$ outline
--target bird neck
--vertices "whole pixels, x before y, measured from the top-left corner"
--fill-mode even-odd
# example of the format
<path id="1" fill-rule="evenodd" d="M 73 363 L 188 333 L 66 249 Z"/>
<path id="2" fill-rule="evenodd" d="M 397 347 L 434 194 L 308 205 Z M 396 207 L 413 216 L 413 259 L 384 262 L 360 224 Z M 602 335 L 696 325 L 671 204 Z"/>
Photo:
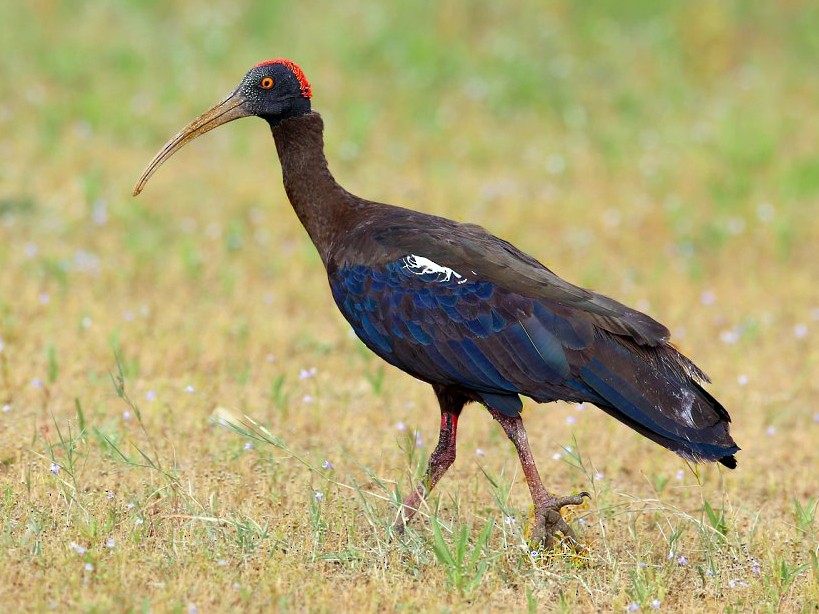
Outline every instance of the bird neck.
<path id="1" fill-rule="evenodd" d="M 323 147 L 323 120 L 317 112 L 312 112 L 285 120 L 271 128 L 282 167 L 284 187 L 293 208 L 317 249 L 326 268 L 337 237 L 342 236 L 351 223 L 358 200 L 337 183 L 329 170 Z"/>

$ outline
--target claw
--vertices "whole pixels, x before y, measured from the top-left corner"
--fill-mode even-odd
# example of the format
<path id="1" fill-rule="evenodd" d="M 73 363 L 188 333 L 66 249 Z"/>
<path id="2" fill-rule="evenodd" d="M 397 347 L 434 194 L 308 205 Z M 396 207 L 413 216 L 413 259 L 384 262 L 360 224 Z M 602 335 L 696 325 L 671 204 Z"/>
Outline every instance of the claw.
<path id="1" fill-rule="evenodd" d="M 531 540 L 536 547 L 541 546 L 547 549 L 553 549 L 557 535 L 561 534 L 564 538 L 559 541 L 564 542 L 576 552 L 581 553 L 586 551 L 585 547 L 578 539 L 574 531 L 565 520 L 560 512 L 561 508 L 571 505 L 579 505 L 583 503 L 584 498 L 592 498 L 588 492 L 584 491 L 577 494 L 553 499 L 540 509 L 535 512 L 535 524 Z"/>

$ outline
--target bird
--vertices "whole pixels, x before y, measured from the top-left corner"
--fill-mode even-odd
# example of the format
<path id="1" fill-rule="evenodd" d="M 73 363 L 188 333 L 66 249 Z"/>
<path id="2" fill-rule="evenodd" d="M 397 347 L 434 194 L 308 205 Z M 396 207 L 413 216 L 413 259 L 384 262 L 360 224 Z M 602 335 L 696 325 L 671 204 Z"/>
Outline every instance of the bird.
<path id="1" fill-rule="evenodd" d="M 582 504 L 588 492 L 559 496 L 548 491 L 541 480 L 522 419 L 522 395 L 540 403 L 559 401 L 590 403 L 656 443 L 692 462 L 718 462 L 732 470 L 737 464 L 735 454 L 740 450 L 730 434 L 730 414 L 705 388 L 708 376 L 671 344 L 669 330 L 653 318 L 605 296 L 567 282 L 531 256 L 482 227 L 354 196 L 335 180 L 324 153 L 323 118 L 312 107 L 312 87 L 301 68 L 291 60 L 278 58 L 256 63 L 228 96 L 174 135 L 146 167 L 132 191 L 136 197 L 156 170 L 186 143 L 226 123 L 253 115 L 268 123 L 280 161 L 285 193 L 326 268 L 330 291 L 339 310 L 363 344 L 389 364 L 432 386 L 440 409 L 440 434 L 420 483 L 405 497 L 392 526 L 400 534 L 456 458 L 457 422 L 465 405 L 473 402 L 483 405 L 514 445 L 535 507 L 529 542 L 547 547 L 583 547 L 561 512 L 564 507 Z"/>

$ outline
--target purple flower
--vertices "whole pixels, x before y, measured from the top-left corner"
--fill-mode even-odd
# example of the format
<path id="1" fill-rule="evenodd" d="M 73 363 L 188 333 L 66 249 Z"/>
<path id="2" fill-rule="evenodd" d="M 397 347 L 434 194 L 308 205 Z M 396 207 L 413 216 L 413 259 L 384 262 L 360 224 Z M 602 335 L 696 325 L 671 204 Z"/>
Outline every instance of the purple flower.
<path id="1" fill-rule="evenodd" d="M 317 373 L 316 367 L 312 367 L 308 369 L 301 369 L 298 376 L 299 380 L 305 380 L 314 377 Z"/>
<path id="2" fill-rule="evenodd" d="M 71 549 L 79 555 L 82 555 L 86 553 L 86 548 L 75 542 L 71 542 L 69 545 L 70 549 Z"/>
<path id="3" fill-rule="evenodd" d="M 61 468 L 61 466 L 55 462 L 52 462 L 50 468 L 50 472 L 56 476 L 59 472 Z"/>
<path id="4" fill-rule="evenodd" d="M 688 560 L 685 556 L 681 555 L 677 558 L 677 561 L 678 565 L 683 566 L 687 565 L 688 561 Z"/>
<path id="5" fill-rule="evenodd" d="M 333 464 L 328 460 L 324 460 L 321 466 L 325 469 L 329 470 L 333 470 L 334 468 Z"/>
<path id="6" fill-rule="evenodd" d="M 323 493 L 320 491 L 316 491 L 314 495 L 315 498 L 317 502 L 321 503 L 323 500 Z"/>

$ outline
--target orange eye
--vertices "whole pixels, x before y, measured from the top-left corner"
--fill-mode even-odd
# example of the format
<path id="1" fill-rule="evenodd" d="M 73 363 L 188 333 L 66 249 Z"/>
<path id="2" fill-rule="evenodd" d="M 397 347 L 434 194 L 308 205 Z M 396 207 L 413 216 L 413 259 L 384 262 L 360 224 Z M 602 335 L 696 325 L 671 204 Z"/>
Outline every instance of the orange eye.
<path id="1" fill-rule="evenodd" d="M 260 86 L 264 89 L 271 89 L 274 85 L 274 79 L 268 76 L 261 79 Z"/>

